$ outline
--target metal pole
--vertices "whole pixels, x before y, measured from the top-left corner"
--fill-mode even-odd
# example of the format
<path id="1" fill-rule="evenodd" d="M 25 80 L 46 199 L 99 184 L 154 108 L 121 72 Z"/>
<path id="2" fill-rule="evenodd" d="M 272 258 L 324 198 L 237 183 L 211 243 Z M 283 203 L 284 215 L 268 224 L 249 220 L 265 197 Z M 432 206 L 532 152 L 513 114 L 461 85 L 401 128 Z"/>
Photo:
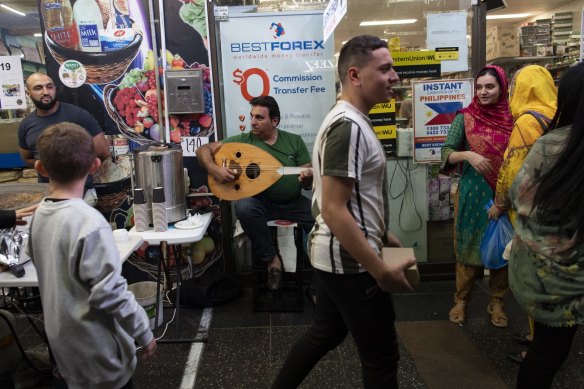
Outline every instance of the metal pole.
<path id="1" fill-rule="evenodd" d="M 473 11 L 471 35 L 472 36 L 471 41 L 472 46 L 471 49 L 471 67 L 472 73 L 476 73 L 485 66 L 486 62 L 486 2 L 481 0 L 481 1 L 474 0 L 472 7 Z"/>

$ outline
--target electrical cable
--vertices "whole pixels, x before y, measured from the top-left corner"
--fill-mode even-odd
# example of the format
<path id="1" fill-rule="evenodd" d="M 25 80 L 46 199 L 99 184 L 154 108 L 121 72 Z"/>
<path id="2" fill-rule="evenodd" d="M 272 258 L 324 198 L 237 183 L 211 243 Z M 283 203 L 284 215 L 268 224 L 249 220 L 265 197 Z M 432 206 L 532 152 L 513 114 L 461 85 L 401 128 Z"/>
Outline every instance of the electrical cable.
<path id="1" fill-rule="evenodd" d="M 391 176 L 389 188 L 389 196 L 392 200 L 396 200 L 400 197 L 402 197 L 398 215 L 398 223 L 401 230 L 409 233 L 417 231 L 421 229 L 423 224 L 422 218 L 417 208 L 415 197 L 414 189 L 413 189 L 411 172 L 419 166 L 414 163 L 410 168 L 410 161 L 408 158 L 405 162 L 405 166 L 403 166 L 402 161 L 398 160 L 396 162 Z M 414 208 L 415 214 L 418 220 L 418 224 L 415 228 L 409 229 L 404 227 L 402 217 L 408 189 L 411 194 L 412 201 Z M 392 193 L 392 186 L 393 188 L 398 168 L 405 182 L 404 188 L 398 194 L 394 195 Z"/>
<path id="2" fill-rule="evenodd" d="M 38 321 L 43 324 L 43 328 L 44 326 L 44 322 L 42 319 L 38 318 L 31 318 L 29 314 L 28 314 L 17 304 L 12 304 L 12 306 L 25 316 L 37 334 L 48 344 L 48 340 L 47 340 L 45 335 L 38 329 L 33 321 L 33 320 Z"/>
<path id="3" fill-rule="evenodd" d="M 406 232 L 413 232 L 417 231 L 421 229 L 423 224 L 422 218 L 417 208 L 412 182 L 411 172 L 417 168 L 417 164 L 413 164 L 412 169 L 409 169 L 409 165 L 410 163 L 409 159 L 406 161 L 407 165 L 406 169 L 407 173 L 406 186 L 407 187 L 409 183 L 409 186 L 415 213 L 418 219 L 418 226 L 410 230 L 408 230 L 402 227 L 402 219 L 401 217 L 405 200 L 405 194 L 400 207 L 400 212 L 398 217 L 399 219 L 399 224 L 401 229 Z"/>

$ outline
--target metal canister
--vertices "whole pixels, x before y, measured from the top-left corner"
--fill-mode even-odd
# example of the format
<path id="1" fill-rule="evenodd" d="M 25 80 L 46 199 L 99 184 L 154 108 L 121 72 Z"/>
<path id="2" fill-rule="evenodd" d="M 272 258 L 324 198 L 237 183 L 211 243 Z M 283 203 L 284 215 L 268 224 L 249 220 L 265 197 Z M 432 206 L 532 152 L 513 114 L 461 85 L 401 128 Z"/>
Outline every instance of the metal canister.
<path id="1" fill-rule="evenodd" d="M 134 159 L 136 180 L 135 185 L 136 188 L 143 188 L 146 199 L 148 214 L 152 216 L 152 197 L 153 189 L 157 187 L 163 187 L 168 220 L 171 223 L 184 219 L 186 216 L 186 204 L 185 187 L 183 171 L 183 160 L 182 149 L 179 145 L 154 142 L 134 149 Z M 152 218 L 149 223 L 152 224 Z"/>

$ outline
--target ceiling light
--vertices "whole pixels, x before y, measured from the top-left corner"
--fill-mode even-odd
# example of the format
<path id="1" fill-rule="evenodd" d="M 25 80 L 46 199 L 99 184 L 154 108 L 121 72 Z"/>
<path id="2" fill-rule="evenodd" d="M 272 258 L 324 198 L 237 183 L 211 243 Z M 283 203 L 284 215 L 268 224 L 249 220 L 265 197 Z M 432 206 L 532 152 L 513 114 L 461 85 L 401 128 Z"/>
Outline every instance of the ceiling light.
<path id="1" fill-rule="evenodd" d="M 491 15 L 487 15 L 486 18 L 488 20 L 504 19 L 523 18 L 529 17 L 532 14 L 528 13 L 519 13 L 517 14 L 511 14 Z"/>
<path id="2" fill-rule="evenodd" d="M 390 20 L 366 21 L 360 23 L 360 26 L 371 26 L 390 25 L 411 24 L 416 23 L 417 19 L 398 19 L 394 20 Z"/>
<path id="3" fill-rule="evenodd" d="M 34 37 L 42 37 L 42 33 L 34 33 Z"/>
<path id="4" fill-rule="evenodd" d="M 22 12 L 8 6 L 3 4 L 0 4 L 0 8 L 1 7 L 7 10 L 17 14 L 21 16 L 26 16 L 26 14 Z"/>

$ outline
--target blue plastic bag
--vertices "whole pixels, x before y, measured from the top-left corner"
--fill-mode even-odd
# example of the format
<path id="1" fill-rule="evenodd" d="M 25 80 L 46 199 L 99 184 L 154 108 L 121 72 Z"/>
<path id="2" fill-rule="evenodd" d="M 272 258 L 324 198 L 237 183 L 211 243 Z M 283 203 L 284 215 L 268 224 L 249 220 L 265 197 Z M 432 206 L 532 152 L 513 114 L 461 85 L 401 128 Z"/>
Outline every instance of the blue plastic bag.
<path id="1" fill-rule="evenodd" d="M 513 228 L 507 213 L 506 213 L 496 220 L 491 219 L 486 229 L 480 246 L 481 256 L 481 260 L 484 266 L 489 269 L 498 269 L 507 265 L 509 263 L 502 257 L 506 245 L 512 240 L 514 233 Z M 488 210 L 493 203 L 491 199 L 490 202 L 484 207 Z"/>

